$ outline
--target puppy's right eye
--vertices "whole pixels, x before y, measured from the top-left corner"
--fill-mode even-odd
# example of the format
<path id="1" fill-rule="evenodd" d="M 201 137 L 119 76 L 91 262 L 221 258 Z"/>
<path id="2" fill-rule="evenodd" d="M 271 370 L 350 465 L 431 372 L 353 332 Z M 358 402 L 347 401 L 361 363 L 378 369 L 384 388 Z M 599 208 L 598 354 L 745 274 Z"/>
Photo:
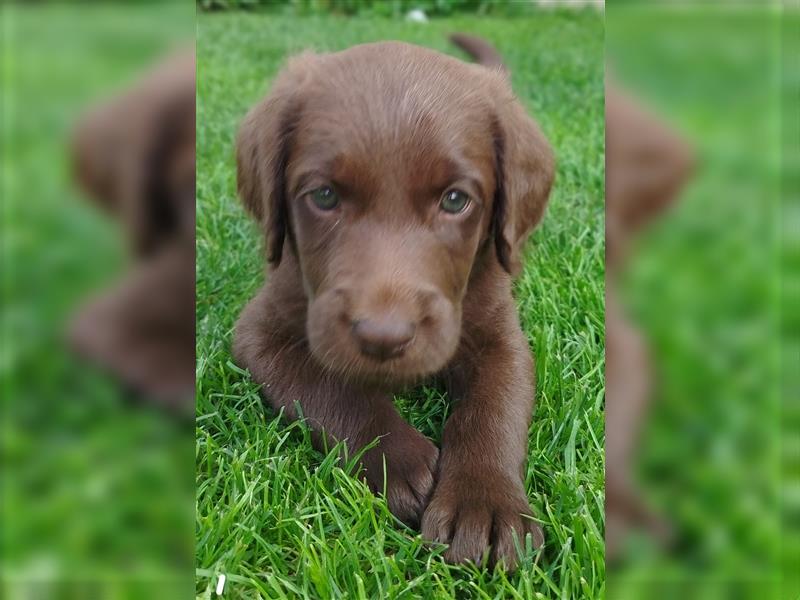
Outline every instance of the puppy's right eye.
<path id="1" fill-rule="evenodd" d="M 450 214 L 457 214 L 463 212 L 469 204 L 470 200 L 469 196 L 464 191 L 453 189 L 445 193 L 440 202 L 440 206 L 443 211 Z"/>
<path id="2" fill-rule="evenodd" d="M 324 211 L 328 211 L 333 209 L 339 204 L 339 199 L 335 191 L 330 186 L 323 186 L 310 192 L 311 199 L 317 208 Z"/>

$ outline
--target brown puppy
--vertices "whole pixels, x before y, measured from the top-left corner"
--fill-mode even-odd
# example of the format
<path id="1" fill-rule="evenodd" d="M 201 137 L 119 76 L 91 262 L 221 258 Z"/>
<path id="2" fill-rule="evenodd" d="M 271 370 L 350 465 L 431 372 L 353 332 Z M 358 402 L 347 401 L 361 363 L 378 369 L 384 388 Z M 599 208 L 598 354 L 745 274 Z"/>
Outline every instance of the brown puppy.
<path id="1" fill-rule="evenodd" d="M 643 528 L 660 541 L 666 542 L 670 535 L 668 524 L 650 510 L 634 482 L 634 464 L 639 446 L 639 433 L 644 423 L 651 394 L 653 377 L 646 339 L 635 323 L 630 320 L 619 297 L 620 276 L 627 261 L 632 240 L 648 224 L 659 217 L 678 197 L 692 171 L 694 160 L 688 144 L 613 80 L 607 79 L 606 94 L 606 316 L 606 557 L 609 562 L 618 559 L 624 538 L 630 529 Z"/>
<path id="2" fill-rule="evenodd" d="M 481 560 L 485 551 L 512 566 L 516 559 L 512 536 L 532 533 L 535 546 L 544 542 L 541 531 L 531 518 L 522 478 L 534 392 L 532 358 L 511 295 L 511 274 L 518 264 L 524 242 L 543 214 L 554 174 L 554 160 L 546 140 L 514 96 L 505 73 L 401 42 L 366 44 L 333 54 L 303 54 L 292 59 L 276 80 L 268 97 L 252 109 L 241 126 L 237 144 L 239 194 L 248 210 L 264 226 L 271 270 L 267 283 L 244 310 L 237 325 L 233 352 L 239 364 L 249 369 L 273 406 L 294 417 L 298 406 L 320 439 L 344 440 L 353 452 L 379 437 L 381 442 L 363 456 L 366 477 L 373 490 L 382 491 L 386 466 L 386 495 L 391 511 L 407 523 L 421 526 L 425 537 L 449 544 L 448 561 Z M 438 374 L 448 381 L 455 407 L 443 433 L 441 451 L 400 417 L 392 402 L 392 392 Z"/>
<path id="3" fill-rule="evenodd" d="M 167 408 L 189 416 L 194 413 L 195 335 L 194 319 L 195 141 L 195 52 L 186 50 L 164 59 L 128 89 L 90 109 L 76 127 L 71 147 L 76 179 L 84 192 L 119 222 L 127 238 L 134 260 L 132 268 L 114 285 L 87 301 L 70 321 L 68 335 L 71 346 L 84 357 L 111 372 L 128 387 Z"/>

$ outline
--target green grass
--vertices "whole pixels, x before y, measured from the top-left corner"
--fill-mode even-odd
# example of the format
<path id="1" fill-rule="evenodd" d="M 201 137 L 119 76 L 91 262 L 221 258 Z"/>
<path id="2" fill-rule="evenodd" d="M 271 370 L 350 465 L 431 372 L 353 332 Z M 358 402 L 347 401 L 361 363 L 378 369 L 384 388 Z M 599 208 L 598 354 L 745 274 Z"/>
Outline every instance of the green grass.
<path id="1" fill-rule="evenodd" d="M 598 598 L 604 596 L 604 341 L 604 226 L 603 23 L 597 13 L 552 13 L 518 20 L 455 18 L 418 26 L 390 20 L 328 17 L 294 18 L 243 13 L 199 15 L 198 37 L 197 278 L 197 592 L 202 597 L 212 597 L 218 574 L 227 574 L 226 596 L 243 598 L 354 597 Z M 336 453 L 322 454 L 312 449 L 307 429 L 300 423 L 288 424 L 263 404 L 257 385 L 232 363 L 229 349 L 234 322 L 243 306 L 263 282 L 262 240 L 236 200 L 233 144 L 238 121 L 264 93 L 286 57 L 305 48 L 332 50 L 379 39 L 400 39 L 459 55 L 446 41 L 446 33 L 461 30 L 477 33 L 496 43 L 512 70 L 515 90 L 548 136 L 558 157 L 558 175 L 547 216 L 527 249 L 524 271 L 515 288 L 523 328 L 537 359 L 537 407 L 531 428 L 526 483 L 529 498 L 545 530 L 546 546 L 542 552 L 529 553 L 516 574 L 443 563 L 441 547 L 427 548 L 416 531 L 403 527 L 387 512 L 386 505 L 336 461 Z M 447 413 L 447 399 L 431 388 L 397 399 L 402 414 L 432 439 L 438 439 Z"/>
<path id="2" fill-rule="evenodd" d="M 534 4 L 521 2 L 517 0 L 338 0 L 197 0 L 198 8 L 211 11 L 240 9 L 247 10 L 268 10 L 292 16 L 324 15 L 329 14 L 366 16 L 371 17 L 402 17 L 413 9 L 423 10 L 428 16 L 442 17 L 463 13 L 486 15 L 518 16 L 524 14 L 530 15 L 536 8 Z"/>

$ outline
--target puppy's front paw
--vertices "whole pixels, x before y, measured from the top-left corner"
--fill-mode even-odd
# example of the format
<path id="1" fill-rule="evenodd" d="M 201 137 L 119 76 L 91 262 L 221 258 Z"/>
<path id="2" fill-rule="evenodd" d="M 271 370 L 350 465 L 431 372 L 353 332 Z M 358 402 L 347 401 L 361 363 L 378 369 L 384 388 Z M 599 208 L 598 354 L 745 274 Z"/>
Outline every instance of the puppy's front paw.
<path id="1" fill-rule="evenodd" d="M 433 443 L 413 428 L 391 433 L 382 438 L 378 446 L 368 451 L 364 457 L 368 482 L 373 491 L 380 493 L 384 491 L 384 459 L 386 468 L 386 476 L 385 487 L 387 503 L 391 512 L 410 527 L 417 528 L 432 493 L 439 450 Z"/>
<path id="2" fill-rule="evenodd" d="M 514 569 L 518 559 L 514 542 L 514 534 L 519 538 L 520 545 L 524 547 L 525 535 L 531 534 L 533 547 L 540 547 L 544 542 L 542 530 L 530 517 L 532 512 L 521 484 L 500 476 L 493 476 L 478 478 L 468 474 L 448 474 L 438 484 L 432 499 L 422 519 L 422 534 L 426 539 L 450 545 L 444 556 L 448 562 L 457 563 L 472 561 L 479 565 L 488 550 L 491 564 L 503 561 L 507 568 Z"/>

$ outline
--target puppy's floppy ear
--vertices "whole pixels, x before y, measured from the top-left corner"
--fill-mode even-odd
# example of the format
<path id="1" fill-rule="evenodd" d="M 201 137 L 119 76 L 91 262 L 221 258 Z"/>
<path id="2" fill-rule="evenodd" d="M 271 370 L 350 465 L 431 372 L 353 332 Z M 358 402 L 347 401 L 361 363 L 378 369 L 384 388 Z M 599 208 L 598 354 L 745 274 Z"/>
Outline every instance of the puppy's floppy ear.
<path id="1" fill-rule="evenodd" d="M 519 273 L 521 256 L 525 241 L 543 216 L 555 173 L 555 159 L 548 143 L 536 124 L 526 113 L 519 101 L 506 91 L 493 123 L 496 161 L 495 165 L 497 182 L 494 201 L 493 230 L 498 260 L 505 270 L 513 275 Z"/>
<path id="2" fill-rule="evenodd" d="M 237 166 L 237 187 L 240 198 L 248 212 L 263 227 L 267 240 L 267 262 L 277 265 L 280 261 L 287 230 L 287 211 L 285 183 L 285 175 L 292 135 L 295 128 L 299 114 L 295 91 L 296 85 L 290 73 L 286 73 L 276 81 L 269 96 L 251 109 L 240 126 L 236 144 Z"/>

